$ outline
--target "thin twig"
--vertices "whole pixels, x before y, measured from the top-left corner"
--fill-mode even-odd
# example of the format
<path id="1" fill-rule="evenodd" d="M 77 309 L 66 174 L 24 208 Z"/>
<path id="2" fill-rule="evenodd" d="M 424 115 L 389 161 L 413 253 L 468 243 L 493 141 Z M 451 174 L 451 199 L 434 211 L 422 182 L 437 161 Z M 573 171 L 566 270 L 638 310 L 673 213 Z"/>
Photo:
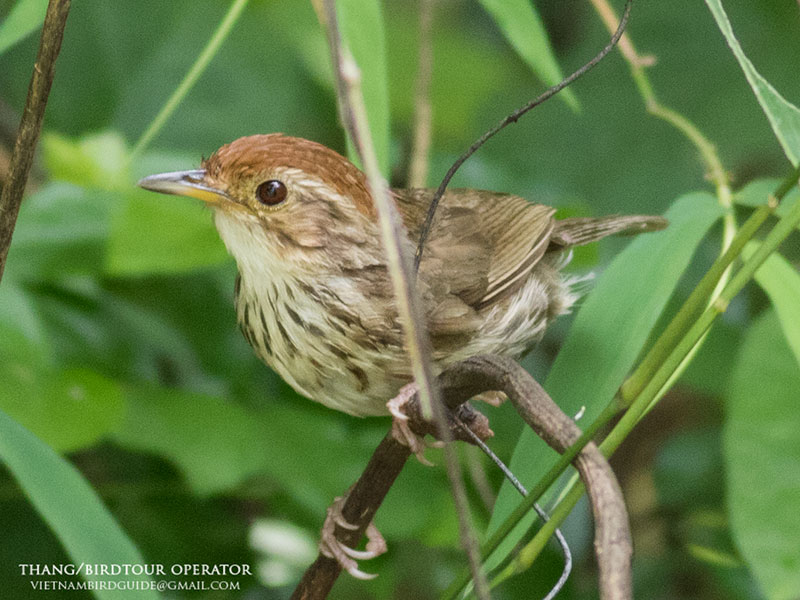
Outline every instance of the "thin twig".
<path id="1" fill-rule="evenodd" d="M 521 108 L 513 112 L 475 141 L 454 163 L 450 168 L 434 194 L 421 230 L 416 250 L 414 268 L 418 271 L 421 260 L 425 242 L 430 231 L 438 204 L 452 178 L 463 163 L 488 140 L 508 125 L 517 122 L 522 116 L 535 107 L 547 100 L 582 76 L 600 62 L 616 44 L 625 30 L 631 10 L 632 0 L 626 0 L 625 9 L 616 31 L 609 42 L 595 57 L 558 84 L 550 88 L 542 94 Z"/>
<path id="2" fill-rule="evenodd" d="M 141 153 L 158 133 L 194 85 L 218 51 L 246 6 L 249 0 L 234 0 L 217 28 L 185 76 L 156 116 L 136 143 L 129 156 L 129 162 Z"/>
<path id="3" fill-rule="evenodd" d="M 337 526 L 335 535 L 338 540 L 349 547 L 355 547 L 363 536 L 367 527 L 410 455 L 409 448 L 397 442 L 390 433 L 380 443 L 358 481 L 350 491 L 342 508 L 342 515 L 347 522 L 359 527 L 355 529 L 348 529 Z M 292 600 L 321 600 L 326 598 L 342 569 L 337 561 L 320 553 L 314 563 L 307 569 L 292 596 Z"/>
<path id="4" fill-rule="evenodd" d="M 620 49 L 631 70 L 631 75 L 648 112 L 676 128 L 696 147 L 707 170 L 709 179 L 714 183 L 719 204 L 725 211 L 723 218 L 723 231 L 720 255 L 724 255 L 732 243 L 737 230 L 729 178 L 714 145 L 702 132 L 698 127 L 682 114 L 662 104 L 658 99 L 645 67 L 652 63 L 637 53 L 628 37 L 621 39 Z M 613 29 L 617 17 L 607 0 L 590 0 L 596 11 L 609 29 Z M 722 274 L 716 287 L 702 299 L 708 299 L 707 304 L 712 304 L 721 293 L 730 276 L 731 270 L 727 269 Z M 705 340 L 705 336 L 698 343 L 672 378 L 665 386 L 664 393 L 686 368 Z"/>
<path id="5" fill-rule="evenodd" d="M 571 551 L 567 542 L 560 529 L 555 529 L 555 536 L 564 556 L 564 566 L 560 577 L 548 593 L 542 600 L 552 600 L 560 591 L 566 583 L 572 570 L 573 561 Z M 473 443 L 495 462 L 496 466 L 506 475 L 506 477 L 523 497 L 528 497 L 528 492 L 522 484 L 510 470 L 472 430 L 463 425 L 465 432 L 473 439 Z M 549 520 L 549 516 L 535 501 L 532 506 L 544 524 Z"/>
<path id="6" fill-rule="evenodd" d="M 432 133 L 431 83 L 433 66 L 432 30 L 433 18 L 433 0 L 420 0 L 418 63 L 414 102 L 414 123 L 411 154 L 409 166 L 408 187 L 413 188 L 422 188 L 427 186 L 428 164 Z"/>
<path id="7" fill-rule="evenodd" d="M 627 61 L 632 65 L 643 67 L 653 66 L 656 61 L 655 57 L 651 55 L 647 55 L 643 56 L 638 54 L 635 49 L 629 35 L 626 33 L 619 39 L 619 49 Z M 605 0 L 598 2 L 595 0 L 590 0 L 611 34 L 614 32 L 618 22 L 617 16 L 612 8 Z"/>
<path id="8" fill-rule="evenodd" d="M 323 0 L 324 19 L 333 61 L 337 92 L 342 121 L 362 162 L 376 209 L 389 271 L 400 319 L 404 329 L 409 358 L 422 405 L 423 416 L 427 419 L 433 418 L 440 427 L 445 443 L 450 440 L 444 411 L 439 401 L 437 388 L 434 384 L 430 346 L 424 326 L 425 321 L 415 292 L 411 287 L 413 276 L 410 258 L 401 241 L 405 237 L 397 210 L 389 196 L 387 185 L 381 175 L 369 132 L 366 110 L 360 86 L 360 73 L 353 59 L 342 45 L 334 0 Z M 458 518 L 462 544 L 467 555 L 479 598 L 485 600 L 490 597 L 488 585 L 480 566 L 477 536 L 470 525 L 466 493 L 461 476 L 461 468 L 453 448 L 446 444 L 444 451 L 445 463 Z"/>
<path id="9" fill-rule="evenodd" d="M 648 112 L 670 124 L 684 134 L 697 149 L 708 170 L 708 175 L 716 187 L 719 204 L 729 212 L 732 207 L 732 193 L 728 174 L 724 168 L 714 145 L 699 129 L 695 124 L 678 112 L 665 106 L 658 100 L 645 68 L 652 62 L 649 58 L 639 55 L 634 48 L 632 43 L 626 36 L 627 42 L 624 48 L 620 42 L 620 48 L 624 57 L 630 66 L 631 74 Z M 606 0 L 589 0 L 609 30 L 613 30 L 616 17 L 613 9 Z M 732 237 L 732 233 L 726 232 L 728 238 Z"/>
<path id="10" fill-rule="evenodd" d="M 444 405 L 450 410 L 448 422 L 451 437 L 467 441 L 485 440 L 492 434 L 485 417 L 471 409 L 464 401 L 486 391 L 504 391 L 526 422 L 550 445 L 559 452 L 565 452 L 582 434 L 571 419 L 560 410 L 533 378 L 511 358 L 494 356 L 477 356 L 449 366 L 437 379 Z M 596 524 L 595 548 L 601 575 L 601 599 L 606 600 L 620 600 L 629 598 L 630 584 L 630 537 L 624 503 L 613 473 L 595 445 L 591 442 L 575 457 L 574 462 L 589 492 Z M 352 548 L 357 544 L 409 455 L 409 449 L 387 435 L 376 450 L 363 474 L 349 494 L 342 510 L 343 518 L 359 528 L 355 530 L 336 527 L 336 538 Z M 341 569 L 335 560 L 320 555 L 304 575 L 293 595 L 292 600 L 320 600 L 326 597 Z M 411 428 L 418 433 L 436 431 L 437 427 L 422 418 L 418 393 L 407 403 L 406 410 Z M 548 531 L 553 528 L 552 520 L 545 525 Z"/>
<path id="11" fill-rule="evenodd" d="M 363 536 L 365 531 L 403 467 L 410 454 L 409 448 L 397 442 L 390 432 L 382 441 L 376 449 L 363 473 L 348 494 L 342 507 L 342 517 L 356 528 L 350 529 L 337 526 L 335 536 L 341 543 L 354 548 Z M 314 563 L 307 569 L 292 596 L 292 600 L 321 600 L 326 598 L 342 569 L 337 561 L 320 553 Z M 485 416 L 475 411 L 467 403 L 454 403 L 449 413 L 448 426 L 450 438 L 469 442 L 473 439 L 483 440 L 493 435 Z M 440 429 L 422 418 L 418 396 L 408 404 L 409 425 L 419 434 L 432 433 Z M 465 435 L 464 431 L 469 431 L 470 435 Z"/>
<path id="12" fill-rule="evenodd" d="M 30 83 L 25 107 L 21 120 L 11 160 L 7 178 L 0 196 L 0 281 L 3 274 L 11 241 L 32 163 L 52 82 L 54 77 L 55 63 L 60 50 L 67 18 L 71 4 L 71 0 L 50 0 L 47 10 L 41 36 L 40 44 Z"/>
<path id="13" fill-rule="evenodd" d="M 567 451 L 581 436 L 581 432 L 572 419 L 565 415 L 538 383 L 511 358 L 494 356 L 478 356 L 467 359 L 448 368 L 439 378 L 443 396 L 448 405 L 455 400 L 491 390 L 504 391 L 527 424 L 549 445 L 561 454 Z M 612 470 L 594 442 L 585 445 L 574 462 L 588 491 L 595 521 L 595 546 L 600 575 L 600 593 L 603 600 L 626 600 L 632 598 L 631 569 L 632 548 L 627 515 L 621 491 Z M 549 527 L 556 528 L 556 524 L 549 522 Z"/>

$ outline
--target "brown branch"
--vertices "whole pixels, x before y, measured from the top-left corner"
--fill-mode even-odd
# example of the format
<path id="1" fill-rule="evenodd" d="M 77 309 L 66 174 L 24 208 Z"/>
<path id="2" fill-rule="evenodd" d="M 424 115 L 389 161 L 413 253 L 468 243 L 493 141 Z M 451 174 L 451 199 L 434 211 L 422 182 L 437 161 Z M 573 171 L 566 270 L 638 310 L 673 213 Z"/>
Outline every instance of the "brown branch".
<path id="1" fill-rule="evenodd" d="M 363 536 L 368 526 L 410 455 L 409 447 L 396 442 L 390 431 L 377 447 L 363 473 L 345 499 L 342 509 L 342 517 L 357 528 L 352 530 L 336 526 L 336 538 L 349 547 L 355 547 Z M 320 553 L 315 561 L 306 571 L 292 596 L 292 600 L 321 600 L 326 598 L 342 569 L 337 561 Z M 453 417 L 453 415 L 470 428 L 483 441 L 493 434 L 488 426 L 488 421 L 485 416 L 475 411 L 467 404 L 459 404 L 449 416 L 448 421 L 451 439 L 471 441 Z M 422 434 L 436 431 L 436 427 L 422 418 L 418 396 L 409 403 L 409 424 L 416 433 Z"/>
<path id="2" fill-rule="evenodd" d="M 641 67 L 646 67 L 653 66 L 656 62 L 655 56 L 649 55 L 639 55 L 635 49 L 629 35 L 626 33 L 619 39 L 619 49 L 629 63 Z M 604 0 L 590 0 L 606 26 L 610 33 L 614 32 L 618 22 L 618 18 L 609 4 Z"/>
<path id="3" fill-rule="evenodd" d="M 478 356 L 460 362 L 444 371 L 438 380 L 446 405 L 491 390 L 504 391 L 527 424 L 549 445 L 561 454 L 581 437 L 581 430 L 553 401 L 540 385 L 511 358 L 496 356 Z M 626 600 L 632 598 L 631 567 L 632 546 L 627 513 L 619 485 L 607 461 L 594 443 L 590 441 L 573 461 L 587 489 L 595 521 L 595 549 L 599 567 L 601 598 L 605 600 Z"/>
<path id="4" fill-rule="evenodd" d="M 359 528 L 350 530 L 336 525 L 336 538 L 344 544 L 354 548 L 363 536 L 374 515 L 403 467 L 410 454 L 409 448 L 396 441 L 390 432 L 380 443 L 358 481 L 348 494 L 342 509 L 342 517 Z M 291 597 L 294 600 L 321 600 L 326 598 L 342 569 L 337 561 L 320 553 L 315 561 L 306 571 Z"/>
<path id="5" fill-rule="evenodd" d="M 419 51 L 417 78 L 415 88 L 414 107 L 414 123 L 412 147 L 409 167 L 408 188 L 421 188 L 427 186 L 428 164 L 432 133 L 431 85 L 433 62 L 432 34 L 433 14 L 433 0 L 419 0 L 420 15 L 419 22 Z"/>
<path id="6" fill-rule="evenodd" d="M 555 450 L 562 453 L 580 437 L 581 431 L 569 417 L 564 414 L 535 380 L 511 358 L 492 356 L 477 356 L 448 367 L 437 379 L 445 405 L 482 440 L 492 435 L 485 417 L 463 402 L 485 391 L 504 391 L 525 421 Z M 626 600 L 631 598 L 631 545 L 627 514 L 619 486 L 607 462 L 594 443 L 589 443 L 576 457 L 574 463 L 586 485 L 595 520 L 595 545 L 600 574 L 601 599 L 606 600 Z M 357 531 L 337 528 L 336 537 L 350 547 L 356 546 L 409 455 L 409 449 L 387 435 L 376 450 L 363 474 L 346 499 L 342 512 L 347 521 L 358 526 Z M 320 555 L 306 572 L 293 595 L 293 600 L 320 600 L 326 597 L 341 569 L 335 560 Z M 419 433 L 437 432 L 436 426 L 422 419 L 419 400 L 417 395 L 408 402 L 407 411 L 412 429 Z M 458 431 L 452 416 L 449 420 L 452 438 L 469 441 L 469 437 Z"/>
<path id="7" fill-rule="evenodd" d="M 371 139 L 365 105 L 360 86 L 360 72 L 354 60 L 342 43 L 334 0 L 322 0 L 323 16 L 320 20 L 326 29 L 333 62 L 337 93 L 342 122 L 361 159 L 375 207 L 400 321 L 403 327 L 409 358 L 425 416 L 439 423 L 445 442 L 449 441 L 449 429 L 445 426 L 445 412 L 440 403 L 433 376 L 430 345 L 421 308 L 412 284 L 414 280 L 411 258 L 402 240 L 408 239 L 396 208 L 390 197 L 387 185 L 380 172 Z M 480 568 L 478 541 L 469 521 L 466 492 L 461 476 L 461 467 L 452 448 L 446 445 L 444 452 L 445 463 L 457 514 L 462 545 L 467 555 L 475 584 L 476 593 L 480 600 L 489 600 L 489 587 Z"/>
<path id="8" fill-rule="evenodd" d="M 41 40 L 30 83 L 25 107 L 20 124 L 7 177 L 0 196 L 0 281 L 3 274 L 11 241 L 41 128 L 43 117 L 54 75 L 55 62 L 60 50 L 63 34 L 70 5 L 70 0 L 50 0 L 47 10 L 41 36 Z"/>
<path id="9" fill-rule="evenodd" d="M 488 140 L 511 123 L 515 123 L 528 112 L 553 96 L 572 83 L 599 63 L 617 43 L 624 32 L 631 10 L 632 0 L 626 0 L 625 9 L 616 31 L 607 45 L 591 60 L 567 77 L 524 106 L 509 115 L 475 141 L 454 163 L 447 172 L 432 198 L 425 220 L 421 229 L 414 260 L 414 269 L 418 271 L 421 260 L 425 242 L 430 231 L 438 204 L 450 181 L 462 164 Z"/>

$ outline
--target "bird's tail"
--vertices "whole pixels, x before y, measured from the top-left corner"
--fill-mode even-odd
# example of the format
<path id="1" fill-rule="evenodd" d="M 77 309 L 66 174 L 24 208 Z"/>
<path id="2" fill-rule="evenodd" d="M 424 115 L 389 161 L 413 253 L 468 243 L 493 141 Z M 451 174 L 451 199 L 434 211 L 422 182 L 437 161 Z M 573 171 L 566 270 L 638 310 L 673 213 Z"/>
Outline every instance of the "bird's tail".
<path id="1" fill-rule="evenodd" d="M 598 218 L 569 218 L 556 221 L 550 239 L 550 244 L 564 248 L 591 243 L 607 236 L 616 234 L 635 235 L 639 233 L 664 229 L 668 224 L 667 219 L 659 216 L 627 215 L 614 215 Z"/>

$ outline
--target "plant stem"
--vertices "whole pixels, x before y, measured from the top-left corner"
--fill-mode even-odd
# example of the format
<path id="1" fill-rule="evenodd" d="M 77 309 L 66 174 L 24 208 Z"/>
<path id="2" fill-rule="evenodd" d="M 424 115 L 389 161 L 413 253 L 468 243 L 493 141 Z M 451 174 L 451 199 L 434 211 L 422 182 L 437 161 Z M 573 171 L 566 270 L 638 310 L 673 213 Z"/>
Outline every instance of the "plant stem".
<path id="1" fill-rule="evenodd" d="M 609 403 L 601 414 L 582 434 L 574 444 L 562 454 L 553 466 L 534 486 L 513 512 L 481 547 L 481 555 L 484 561 L 497 549 L 502 542 L 529 512 L 534 505 L 567 468 L 584 447 L 617 413 L 617 409 L 614 403 Z M 460 592 L 470 581 L 470 571 L 464 571 L 443 593 L 442 600 L 455 600 Z"/>
<path id="2" fill-rule="evenodd" d="M 775 209 L 774 205 L 767 204 L 760 207 L 755 211 L 740 229 L 725 252 L 717 259 L 694 289 L 670 323 L 648 352 L 633 374 L 624 382 L 617 397 L 618 407 L 622 409 L 629 407 L 634 398 L 640 394 L 646 383 L 652 379 L 654 373 L 674 348 L 681 336 L 707 305 L 708 301 L 725 271 L 740 254 L 744 246 L 753 236 L 768 217 Z"/>
<path id="3" fill-rule="evenodd" d="M 217 53 L 246 6 L 249 0 L 234 0 L 219 25 L 194 63 L 181 82 L 139 139 L 135 145 L 129 156 L 129 163 L 140 154 L 158 133 L 197 81 Z"/>
<path id="4" fill-rule="evenodd" d="M 8 174 L 0 196 L 0 281 L 2 278 L 8 253 L 33 159 L 55 70 L 55 63 L 60 50 L 67 18 L 71 4 L 70 0 L 51 0 L 47 8 L 38 51 L 31 78 L 25 105 L 9 166 Z"/>
<path id="5" fill-rule="evenodd" d="M 732 209 L 732 195 L 727 174 L 716 151 L 714 144 L 703 135 L 699 128 L 683 115 L 661 104 L 656 97 L 653 87 L 647 75 L 645 68 L 654 62 L 651 57 L 641 57 L 635 50 L 627 33 L 624 42 L 619 45 L 623 56 L 629 65 L 632 77 L 649 113 L 671 124 L 685 135 L 697 148 L 709 172 L 709 176 L 715 185 L 719 202 L 726 209 Z M 608 30 L 612 32 L 616 29 L 617 18 L 616 13 L 606 0 L 590 0 L 595 9 L 604 22 Z"/>
<path id="6" fill-rule="evenodd" d="M 800 198 L 792 208 L 775 226 L 725 287 L 717 300 L 698 318 L 665 359 L 600 446 L 603 455 L 610 456 L 617 449 L 650 406 L 665 384 L 702 337 L 709 329 L 717 317 L 725 312 L 730 302 L 753 277 L 755 273 L 767 258 L 794 230 L 800 223 Z M 528 545 L 531 550 L 526 555 L 527 560 L 533 560 L 552 534 L 552 530 L 560 525 L 575 505 L 584 491 L 576 481 L 552 513 L 550 520 L 534 537 Z M 792 187 L 784 182 L 774 196 L 782 196 Z M 796 183 L 800 173 L 800 168 L 793 170 L 790 180 Z"/>
<path id="7" fill-rule="evenodd" d="M 428 175 L 428 163 L 430 151 L 432 132 L 432 116 L 431 85 L 433 61 L 432 33 L 433 23 L 433 0 L 419 0 L 419 32 L 418 69 L 415 90 L 413 132 L 411 156 L 409 164 L 408 187 L 413 188 L 421 188 L 426 187 Z"/>
<path id="8" fill-rule="evenodd" d="M 412 285 L 414 280 L 411 260 L 401 244 L 402 224 L 396 207 L 390 197 L 388 187 L 381 174 L 371 137 L 366 109 L 360 83 L 360 71 L 352 56 L 342 42 L 334 0 L 321 0 L 321 13 L 326 30 L 336 77 L 336 88 L 343 125 L 352 142 L 363 165 L 374 204 L 400 321 L 405 335 L 406 345 L 419 397 L 422 414 L 425 419 L 434 418 L 445 446 L 443 450 L 446 468 L 458 519 L 461 542 L 467 556 L 479 598 L 486 600 L 490 598 L 488 583 L 481 568 L 477 537 L 470 521 L 467 495 L 461 475 L 461 467 L 452 444 L 447 443 L 452 440 L 445 414 L 433 376 L 430 344 L 419 299 Z"/>

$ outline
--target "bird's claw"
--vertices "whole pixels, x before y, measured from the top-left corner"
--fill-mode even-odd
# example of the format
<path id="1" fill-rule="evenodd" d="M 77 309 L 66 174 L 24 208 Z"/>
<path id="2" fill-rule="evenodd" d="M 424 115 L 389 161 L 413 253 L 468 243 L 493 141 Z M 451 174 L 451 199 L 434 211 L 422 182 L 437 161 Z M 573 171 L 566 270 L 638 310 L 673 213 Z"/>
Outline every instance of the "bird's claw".
<path id="1" fill-rule="evenodd" d="M 344 498 L 338 496 L 328 509 L 325 521 L 322 528 L 319 549 L 320 553 L 329 558 L 336 560 L 340 566 L 352 576 L 358 579 L 367 580 L 375 578 L 377 574 L 366 573 L 358 568 L 357 560 L 369 560 L 387 552 L 387 546 L 383 537 L 373 523 L 369 524 L 366 530 L 367 542 L 365 550 L 361 551 L 350 548 L 336 538 L 335 531 L 337 525 L 348 530 L 355 530 L 359 527 L 347 521 L 341 513 L 344 502 Z"/>
<path id="2" fill-rule="evenodd" d="M 425 448 L 428 447 L 423 437 L 413 432 L 408 424 L 409 418 L 405 413 L 405 408 L 408 402 L 418 391 L 418 386 L 413 382 L 402 387 L 396 396 L 387 402 L 387 408 L 393 417 L 392 426 L 392 435 L 396 441 L 403 445 L 407 446 L 422 464 L 426 466 L 433 466 L 433 464 L 425 458 L 424 453 Z M 432 445 L 437 446 L 438 442 L 434 442 Z"/>
<path id="3" fill-rule="evenodd" d="M 419 389 L 416 383 L 412 382 L 402 387 L 399 391 L 396 396 L 387 402 L 387 408 L 394 418 L 401 421 L 407 421 L 408 417 L 404 411 L 406 405 L 411 398 L 417 393 Z"/>
<path id="4" fill-rule="evenodd" d="M 500 391 L 488 391 L 477 395 L 474 399 L 478 401 L 481 401 L 492 406 L 497 407 L 501 406 L 508 398 L 504 392 Z"/>

